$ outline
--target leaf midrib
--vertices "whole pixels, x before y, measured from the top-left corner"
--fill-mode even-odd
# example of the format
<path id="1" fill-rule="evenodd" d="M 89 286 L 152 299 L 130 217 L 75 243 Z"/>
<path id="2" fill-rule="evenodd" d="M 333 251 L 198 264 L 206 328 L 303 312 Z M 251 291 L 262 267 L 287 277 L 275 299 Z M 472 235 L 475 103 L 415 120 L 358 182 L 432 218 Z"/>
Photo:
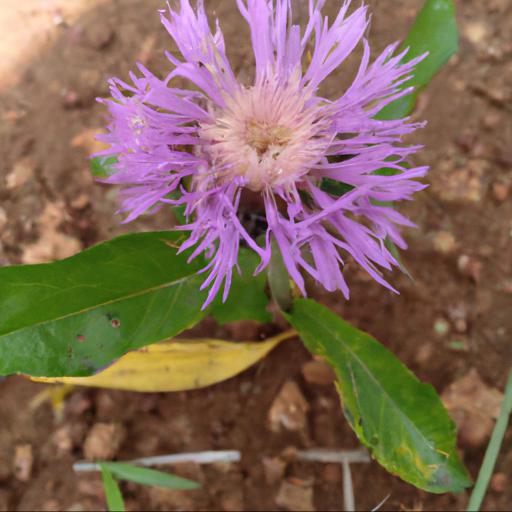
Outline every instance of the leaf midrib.
<path id="1" fill-rule="evenodd" d="M 5 333 L 0 335 L 0 343 L 4 337 L 8 337 L 26 330 L 35 329 L 45 325 L 60 321 L 71 317 L 80 315 L 107 305 L 116 303 L 133 298 L 156 292 L 163 289 L 182 284 L 188 280 L 192 279 L 196 276 L 192 274 L 182 278 L 155 286 L 113 299 L 106 301 L 60 316 L 25 326 Z"/>

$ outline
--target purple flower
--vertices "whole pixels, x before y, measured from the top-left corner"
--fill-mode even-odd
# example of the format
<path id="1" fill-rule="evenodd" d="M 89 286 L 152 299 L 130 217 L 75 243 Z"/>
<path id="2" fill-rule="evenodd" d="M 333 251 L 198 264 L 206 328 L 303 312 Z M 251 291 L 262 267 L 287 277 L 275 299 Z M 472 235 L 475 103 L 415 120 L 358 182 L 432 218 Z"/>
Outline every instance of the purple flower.
<path id="1" fill-rule="evenodd" d="M 174 68 L 162 81 L 139 64 L 140 76 L 130 74 L 132 85 L 115 78 L 110 81 L 112 99 L 106 100 L 111 116 L 109 132 L 101 138 L 111 146 L 102 154 L 118 156 L 117 172 L 105 181 L 124 186 L 121 212 L 128 212 L 126 223 L 165 204 L 184 205 L 189 224 L 176 228 L 191 232 L 179 250 L 193 248 L 191 259 L 204 253 L 209 262 L 203 271 L 209 273 L 202 288 L 210 288 L 205 308 L 223 287 L 223 300 L 227 297 L 241 242 L 260 255 L 259 273 L 269 264 L 274 237 L 290 276 L 305 295 L 304 270 L 331 292 L 340 289 L 348 299 L 349 291 L 341 269 L 350 255 L 378 282 L 391 289 L 379 270 L 399 265 L 384 243 L 388 238 L 401 248 L 407 247 L 397 228 L 414 225 L 391 207 L 390 202 L 408 199 L 425 186 L 415 180 L 425 175 L 427 167 L 403 167 L 407 160 L 420 146 L 403 146 L 402 137 L 423 125 L 406 119 L 386 121 L 374 119 L 379 110 L 398 98 L 411 93 L 411 88 L 401 89 L 421 57 L 402 64 L 406 51 L 394 56 L 397 44 L 390 45 L 372 63 L 365 35 L 369 22 L 367 8 L 363 5 L 349 13 L 350 0 L 345 1 L 332 24 L 320 13 L 325 0 L 309 0 L 309 20 L 304 28 L 292 24 L 291 0 L 236 0 L 240 12 L 250 26 L 255 62 L 255 77 L 251 83 L 240 83 L 227 59 L 223 36 L 217 22 L 215 32 L 210 29 L 202 1 L 193 9 L 188 0 L 180 0 L 180 10 L 161 11 L 161 20 L 182 55 L 166 54 Z M 324 98 L 319 92 L 320 83 L 343 63 L 360 41 L 364 52 L 355 79 L 339 98 Z M 245 194 L 260 196 L 266 217 L 264 242 L 259 245 L 244 225 L 241 210 Z M 186 90 L 172 87 L 177 78 L 191 82 L 193 88 Z M 388 173 L 378 173 L 384 167 Z"/>

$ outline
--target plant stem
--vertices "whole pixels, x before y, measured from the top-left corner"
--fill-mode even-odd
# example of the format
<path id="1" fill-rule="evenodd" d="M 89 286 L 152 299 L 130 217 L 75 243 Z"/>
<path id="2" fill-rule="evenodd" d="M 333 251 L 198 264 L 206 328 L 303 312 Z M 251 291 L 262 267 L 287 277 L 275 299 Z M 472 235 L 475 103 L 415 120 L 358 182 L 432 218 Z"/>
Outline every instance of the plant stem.
<path id="1" fill-rule="evenodd" d="M 268 281 L 272 297 L 282 311 L 289 311 L 292 305 L 293 299 L 292 288 L 291 290 L 290 279 L 278 246 L 276 241 L 273 236 L 271 240 L 272 252 L 268 273 Z"/>
<path id="2" fill-rule="evenodd" d="M 497 459 L 512 411 L 512 372 L 511 370 L 507 383 L 501 409 L 500 415 L 497 421 L 487 448 L 481 468 L 467 508 L 467 512 L 478 512 L 486 493 Z"/>

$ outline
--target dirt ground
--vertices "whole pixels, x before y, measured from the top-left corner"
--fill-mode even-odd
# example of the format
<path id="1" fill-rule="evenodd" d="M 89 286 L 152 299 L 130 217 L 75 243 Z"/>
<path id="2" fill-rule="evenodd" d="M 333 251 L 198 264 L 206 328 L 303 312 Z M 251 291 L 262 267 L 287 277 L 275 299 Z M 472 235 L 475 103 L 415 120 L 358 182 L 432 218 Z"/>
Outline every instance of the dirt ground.
<path id="1" fill-rule="evenodd" d="M 478 471 L 491 427 L 488 395 L 502 390 L 512 361 L 512 47 L 512 2 L 508 0 L 459 0 L 461 50 L 422 97 L 417 115 L 430 123 L 413 139 L 427 145 L 417 160 L 431 165 L 430 188 L 402 208 L 420 227 L 406 233 L 411 248 L 402 258 L 415 281 L 396 274 L 392 280 L 402 293 L 394 297 L 354 267 L 348 271 L 353 299 L 349 302 L 317 292 L 317 297 L 351 322 L 376 336 L 419 376 L 443 393 L 462 429 L 459 443 L 462 455 L 474 478 Z M 202 482 L 202 490 L 181 493 L 122 484 L 129 510 L 261 510 L 290 509 L 342 510 L 342 475 L 339 466 L 295 462 L 289 455 L 296 448 L 353 449 L 359 444 L 344 420 L 334 386 L 315 384 L 302 367 L 311 358 L 296 339 L 283 344 L 259 364 L 234 379 L 203 390 L 174 394 L 142 394 L 78 388 L 67 400 L 62 421 L 56 421 L 48 404 L 31 410 L 30 401 L 43 387 L 16 376 L 0 381 L 0 510 L 91 510 L 106 509 L 99 477 L 75 475 L 71 463 L 84 458 L 85 442 L 104 428 L 120 441 L 110 455 L 119 460 L 160 454 L 217 449 L 238 449 L 243 453 L 242 463 L 229 466 L 180 466 L 174 471 Z M 130 230 L 165 229 L 171 220 L 164 212 L 121 227 L 117 216 L 115 190 L 94 183 L 88 172 L 87 156 L 94 148 L 94 134 L 102 127 L 104 111 L 94 98 L 107 94 L 106 79 L 113 75 L 124 77 L 137 59 L 156 71 L 167 69 L 163 51 L 171 44 L 155 13 L 164 0 L 1 0 L 0 15 L 0 265 L 62 258 L 94 243 Z M 358 509 L 372 509 L 389 495 L 381 510 L 462 510 L 469 494 L 435 496 L 414 489 L 372 463 L 353 465 L 354 492 Z M 372 45 L 376 50 L 405 33 L 422 0 L 372 0 Z M 305 424 L 298 432 L 271 432 L 267 415 L 284 382 L 296 382 L 309 406 Z M 245 77 L 251 61 L 249 45 L 233 0 L 206 1 L 220 17 L 236 71 Z M 509 429 L 484 509 L 512 510 L 512 433 Z M 198 330 L 203 334 L 251 340 L 260 333 L 252 323 L 220 328 L 208 320 Z M 449 387 L 463 378 L 467 386 Z M 335 92 L 340 82 L 331 81 L 329 88 Z M 333 10 L 338 2 L 328 0 L 328 8 Z M 297 0 L 300 12 L 307 3 Z"/>

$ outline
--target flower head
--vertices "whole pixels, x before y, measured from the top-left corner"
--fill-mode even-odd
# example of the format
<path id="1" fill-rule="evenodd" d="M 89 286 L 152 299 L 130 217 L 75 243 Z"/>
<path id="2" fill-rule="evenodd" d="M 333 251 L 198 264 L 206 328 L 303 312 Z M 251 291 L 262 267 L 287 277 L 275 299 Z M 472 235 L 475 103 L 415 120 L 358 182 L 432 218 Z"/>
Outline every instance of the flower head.
<path id="1" fill-rule="evenodd" d="M 404 167 L 404 163 L 419 147 L 402 145 L 402 137 L 422 125 L 405 119 L 387 121 L 374 118 L 383 107 L 412 90 L 403 86 L 420 57 L 403 64 L 405 52 L 395 55 L 397 44 L 390 45 L 371 63 L 369 46 L 364 36 L 369 23 L 365 5 L 349 12 L 350 0 L 346 0 L 331 25 L 321 11 L 325 0 L 309 0 L 309 18 L 304 28 L 292 23 L 292 0 L 237 0 L 238 8 L 250 27 L 255 60 L 255 77 L 251 83 L 240 83 L 227 60 L 223 36 L 218 24 L 211 31 L 202 0 L 193 9 L 188 0 L 179 0 L 179 10 L 161 11 L 162 22 L 175 42 L 180 57 L 167 53 L 173 69 L 162 81 L 139 64 L 140 75 L 131 74 L 132 85 L 117 79 L 110 80 L 112 99 L 104 100 L 112 114 L 108 132 L 102 139 L 111 146 L 104 154 L 118 156 L 117 172 L 106 181 L 124 185 L 122 211 L 128 213 L 126 222 L 163 204 L 185 205 L 188 224 L 176 228 L 191 232 L 179 250 L 193 249 L 191 259 L 204 253 L 208 260 L 203 288 L 210 288 L 205 306 L 222 290 L 226 300 L 241 243 L 246 244 L 261 257 L 258 273 L 270 262 L 272 247 L 278 247 L 288 272 L 304 294 L 304 270 L 331 292 L 340 289 L 347 298 L 349 291 L 342 272 L 346 256 L 351 256 L 378 282 L 391 289 L 379 270 L 399 265 L 384 243 L 388 238 L 400 247 L 407 247 L 397 228 L 413 225 L 391 207 L 390 202 L 408 199 L 425 186 L 415 180 L 426 173 L 427 167 Z M 320 83 L 343 63 L 359 42 L 363 44 L 363 55 L 353 83 L 337 98 L 326 98 L 319 94 Z M 243 190 L 259 195 L 267 223 L 264 243 L 259 245 L 240 219 Z M 189 81 L 193 87 L 187 90 L 172 87 L 177 77 Z"/>

